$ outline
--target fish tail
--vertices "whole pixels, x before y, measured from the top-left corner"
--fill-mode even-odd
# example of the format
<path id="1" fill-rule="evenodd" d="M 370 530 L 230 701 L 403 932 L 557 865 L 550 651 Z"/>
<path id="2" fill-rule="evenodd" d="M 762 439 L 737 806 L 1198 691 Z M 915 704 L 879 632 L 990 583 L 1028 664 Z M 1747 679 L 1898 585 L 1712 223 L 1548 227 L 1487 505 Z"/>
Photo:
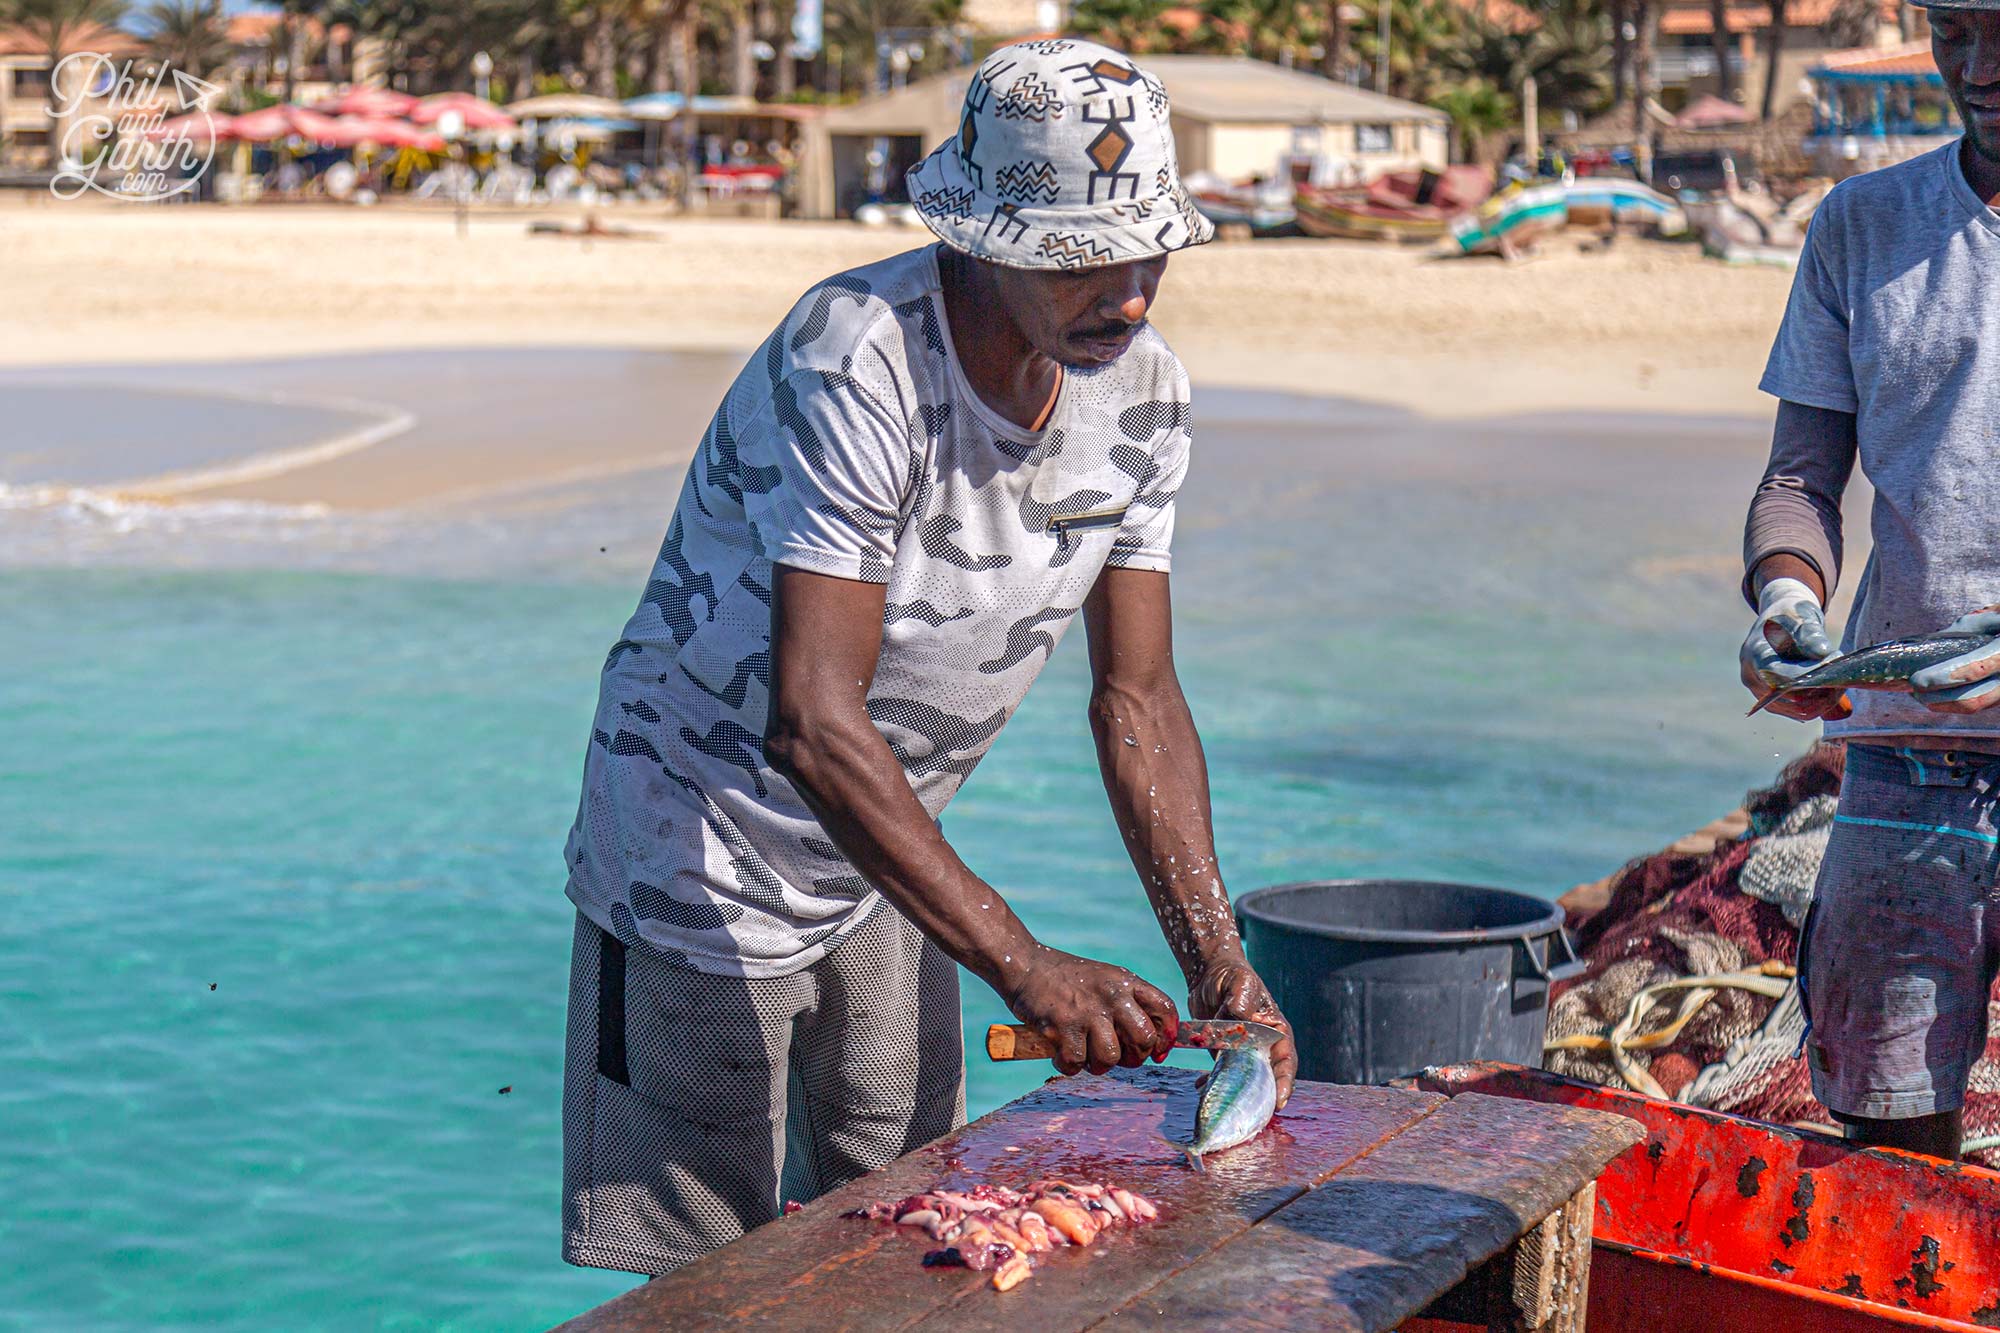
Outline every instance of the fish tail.
<path id="1" fill-rule="evenodd" d="M 1745 716 L 1753 716 L 1764 710 L 1771 704 L 1788 692 L 1788 687 L 1780 687 L 1771 690 L 1759 698 Z"/>
<path id="2" fill-rule="evenodd" d="M 1206 1174 L 1206 1168 L 1201 1155 L 1191 1147 L 1184 1148 L 1184 1154 L 1188 1165 L 1196 1174 Z"/>

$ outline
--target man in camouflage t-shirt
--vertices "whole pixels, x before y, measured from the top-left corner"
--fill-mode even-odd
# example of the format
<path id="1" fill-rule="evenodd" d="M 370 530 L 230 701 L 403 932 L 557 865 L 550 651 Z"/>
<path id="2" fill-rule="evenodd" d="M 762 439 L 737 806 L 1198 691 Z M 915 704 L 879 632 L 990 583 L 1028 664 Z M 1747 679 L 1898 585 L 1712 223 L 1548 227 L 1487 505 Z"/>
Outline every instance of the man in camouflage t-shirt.
<path id="1" fill-rule="evenodd" d="M 1170 252 L 1210 238 L 1177 177 L 1164 90 L 1123 56 L 1091 43 L 1057 40 L 1003 47 L 972 76 L 959 133 L 910 174 L 911 196 L 941 242 L 829 279 L 808 293 L 740 373 L 701 440 L 642 602 L 608 656 L 567 863 L 577 920 L 565 1104 L 565 1257 L 577 1263 L 659 1274 L 953 1127 L 964 1115 L 956 965 L 989 982 L 1018 1016 L 1056 1039 L 1064 1071 L 1137 1064 L 1171 1046 L 1175 1002 L 1126 970 L 1046 948 L 954 853 L 935 821 L 1010 717 L 1073 618 L 1086 620 L 1094 681 L 1091 718 L 1113 811 L 1201 1015 L 1283 1020 L 1244 957 L 1215 861 L 1201 747 L 1172 668 L 1167 570 L 1175 500 L 1189 462 L 1188 381 L 1175 356 L 1145 321 Z M 1276 1052 L 1283 1095 L 1296 1065 L 1288 1039 Z"/>

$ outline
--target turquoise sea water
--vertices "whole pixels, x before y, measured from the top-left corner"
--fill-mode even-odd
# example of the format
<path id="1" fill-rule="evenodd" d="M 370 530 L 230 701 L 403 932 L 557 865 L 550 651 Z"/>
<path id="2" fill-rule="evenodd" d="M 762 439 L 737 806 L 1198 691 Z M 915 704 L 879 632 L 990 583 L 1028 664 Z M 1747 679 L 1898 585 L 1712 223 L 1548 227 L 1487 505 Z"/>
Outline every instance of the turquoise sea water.
<path id="1" fill-rule="evenodd" d="M 0 1315 L 35 1329 L 533 1328 L 559 1321 L 630 1284 L 558 1261 L 560 1052 L 570 923 L 559 863 L 602 655 L 634 600 L 680 473 L 669 467 L 508 515 L 437 514 L 403 528 L 321 529 L 246 549 L 227 531 L 110 534 L 97 519 L 0 514 L 0 559 L 11 530 L 33 537 L 33 566 L 0 567 L 0 1028 L 11 1053 L 0 1106 Z M 1211 401 L 1176 548 L 1180 666 L 1212 764 L 1222 865 L 1232 888 L 1329 875 L 1438 876 L 1558 893 L 1721 813 L 1806 739 L 1780 721 L 1744 721 L 1732 656 L 1742 628 L 1728 552 L 1762 450 L 1756 425 L 1555 419 L 1442 427 L 1375 410 L 1227 396 Z M 1124 962 L 1164 985 L 1175 976 L 1107 816 L 1085 725 L 1081 639 L 1067 642 L 944 823 L 949 837 L 1051 943 Z M 1046 1075 L 974 1060 L 968 1074 L 975 1115 Z M 967 984 L 967 1033 L 1005 1015 L 989 992 Z M 455 576 L 407 578 L 369 568 L 426 565 Z M 164 569 L 166 543 L 198 565 Z"/>

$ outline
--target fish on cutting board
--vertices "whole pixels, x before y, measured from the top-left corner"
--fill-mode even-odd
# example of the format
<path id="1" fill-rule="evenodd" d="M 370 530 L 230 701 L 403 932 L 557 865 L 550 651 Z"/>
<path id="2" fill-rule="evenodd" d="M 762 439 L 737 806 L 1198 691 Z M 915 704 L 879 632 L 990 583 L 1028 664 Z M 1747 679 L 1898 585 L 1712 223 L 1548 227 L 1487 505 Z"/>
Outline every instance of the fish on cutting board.
<path id="1" fill-rule="evenodd" d="M 1188 1164 L 1197 1171 L 1206 1171 L 1204 1158 L 1248 1142 L 1267 1127 L 1276 1109 L 1276 1081 L 1267 1045 L 1222 1051 L 1207 1080 L 1198 1108 L 1194 1137 L 1184 1148 Z"/>
<path id="2" fill-rule="evenodd" d="M 1194 1137 L 1188 1144 L 1174 1144 L 1184 1151 L 1191 1166 L 1202 1171 L 1204 1156 L 1231 1149 L 1255 1137 L 1267 1126 L 1276 1110 L 1277 1085 L 1269 1051 L 1284 1036 L 1278 1028 L 1251 1020 L 1213 1019 L 1180 1021 L 1172 1044 L 1179 1049 L 1203 1049 L 1215 1053 L 1218 1061 L 1208 1078 L 1199 1106 Z M 994 1024 L 988 1029 L 988 1056 L 997 1061 L 1051 1058 L 1055 1046 L 1045 1034 L 1024 1025 Z"/>

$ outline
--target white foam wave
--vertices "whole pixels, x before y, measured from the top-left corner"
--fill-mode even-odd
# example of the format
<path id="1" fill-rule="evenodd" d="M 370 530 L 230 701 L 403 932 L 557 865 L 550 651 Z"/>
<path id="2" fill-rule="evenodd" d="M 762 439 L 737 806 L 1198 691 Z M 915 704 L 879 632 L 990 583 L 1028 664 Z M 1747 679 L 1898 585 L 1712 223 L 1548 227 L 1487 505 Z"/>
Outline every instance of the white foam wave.
<path id="1" fill-rule="evenodd" d="M 113 532 L 131 532 L 143 529 L 179 529 L 247 521 L 254 523 L 313 521 L 326 518 L 332 511 L 324 504 L 279 504 L 251 501 L 204 501 L 137 498 L 98 489 L 62 486 L 11 486 L 0 482 L 0 510 L 34 510 L 80 521 Z"/>
<path id="2" fill-rule="evenodd" d="M 354 430 L 314 444 L 262 453 L 214 466 L 119 482 L 96 488 L 105 493 L 137 493 L 146 498 L 179 496 L 205 489 L 265 479 L 355 453 L 410 430 L 417 418 L 410 412 L 380 404 L 340 399 L 307 399 L 284 395 L 263 395 L 254 401 L 376 416 L 376 420 Z"/>

